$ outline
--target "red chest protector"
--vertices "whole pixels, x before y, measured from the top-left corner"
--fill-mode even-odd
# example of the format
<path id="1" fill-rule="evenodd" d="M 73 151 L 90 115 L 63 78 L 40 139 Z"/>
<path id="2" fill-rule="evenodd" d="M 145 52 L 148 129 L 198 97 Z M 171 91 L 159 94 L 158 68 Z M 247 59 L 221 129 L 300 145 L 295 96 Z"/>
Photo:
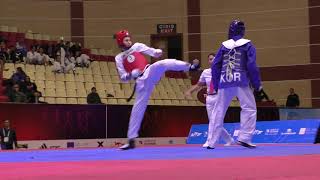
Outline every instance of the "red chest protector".
<path id="1" fill-rule="evenodd" d="M 147 60 L 144 56 L 144 55 L 138 52 L 134 52 L 128 56 L 124 59 L 123 63 L 125 70 L 129 73 L 133 71 L 131 70 L 138 69 L 142 71 L 143 71 L 148 64 L 149 64 Z"/>

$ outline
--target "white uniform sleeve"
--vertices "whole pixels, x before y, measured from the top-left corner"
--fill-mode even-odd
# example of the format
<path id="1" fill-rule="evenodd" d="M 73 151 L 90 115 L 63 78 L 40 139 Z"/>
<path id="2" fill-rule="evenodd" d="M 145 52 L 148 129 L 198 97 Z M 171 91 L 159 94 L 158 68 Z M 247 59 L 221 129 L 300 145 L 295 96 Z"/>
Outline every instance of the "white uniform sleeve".
<path id="1" fill-rule="evenodd" d="M 143 52 L 141 53 L 154 57 L 160 52 L 158 51 L 162 52 L 162 50 L 161 49 L 157 49 L 149 47 L 146 45 L 142 43 L 135 43 L 134 46 L 135 46 L 135 50 L 139 52 Z"/>
<path id="2" fill-rule="evenodd" d="M 30 61 L 31 60 L 35 57 L 34 56 L 30 50 L 28 53 L 27 51 L 27 57 Z"/>
<path id="3" fill-rule="evenodd" d="M 206 83 L 205 77 L 205 73 L 204 72 L 206 71 L 203 71 L 200 76 L 199 81 L 198 79 L 198 83 Z"/>
<path id="4" fill-rule="evenodd" d="M 130 74 L 126 72 L 126 70 L 124 68 L 123 64 L 123 60 L 121 56 L 122 55 L 118 55 L 115 57 L 116 65 L 117 69 L 121 80 L 125 82 L 126 81 L 130 80 Z"/>

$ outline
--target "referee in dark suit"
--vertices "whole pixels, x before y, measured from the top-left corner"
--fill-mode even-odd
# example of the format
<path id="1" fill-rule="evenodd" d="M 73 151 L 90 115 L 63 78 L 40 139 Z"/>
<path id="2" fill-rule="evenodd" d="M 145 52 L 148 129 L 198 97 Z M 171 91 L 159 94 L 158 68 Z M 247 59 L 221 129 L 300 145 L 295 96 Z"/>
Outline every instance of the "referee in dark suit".
<path id="1" fill-rule="evenodd" d="M 10 121 L 8 120 L 4 120 L 4 128 L 2 128 L 0 129 L 1 145 L 1 149 L 4 150 L 10 150 L 14 149 L 14 145 L 13 147 L 14 144 L 16 149 L 18 146 L 17 141 L 16 134 L 15 130 L 11 129 L 10 126 Z"/>

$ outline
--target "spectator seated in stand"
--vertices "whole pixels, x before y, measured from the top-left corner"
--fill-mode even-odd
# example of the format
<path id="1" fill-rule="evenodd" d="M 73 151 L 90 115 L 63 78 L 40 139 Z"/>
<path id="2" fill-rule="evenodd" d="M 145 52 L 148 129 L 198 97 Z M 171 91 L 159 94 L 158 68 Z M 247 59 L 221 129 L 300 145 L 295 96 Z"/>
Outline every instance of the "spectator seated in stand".
<path id="1" fill-rule="evenodd" d="M 96 92 L 96 88 L 94 87 L 91 88 L 91 93 L 88 94 L 87 99 L 87 103 L 90 104 L 102 104 L 99 94 Z"/>
<path id="2" fill-rule="evenodd" d="M 0 59 L 2 59 L 4 63 L 5 62 L 8 60 L 9 60 L 9 55 L 7 50 L 6 47 L 5 41 L 1 41 L 0 44 Z"/>
<path id="3" fill-rule="evenodd" d="M 20 83 L 25 81 L 27 76 L 25 72 L 23 71 L 21 67 L 17 67 L 16 70 L 16 71 L 11 77 L 12 82 L 13 80 L 13 84 L 17 83 L 20 84 Z"/>
<path id="4" fill-rule="evenodd" d="M 85 54 L 81 54 L 81 51 L 76 51 L 76 57 L 75 55 L 77 64 L 78 67 L 86 67 L 88 68 L 90 64 L 90 58 L 89 56 Z"/>
<path id="5" fill-rule="evenodd" d="M 23 61 L 23 54 L 22 54 L 19 52 L 17 50 L 15 46 L 11 46 L 8 53 L 9 55 L 9 60 L 11 60 L 13 64 L 14 63 L 18 63 Z"/>
<path id="6" fill-rule="evenodd" d="M 18 103 L 27 103 L 27 99 L 26 95 L 22 92 L 21 91 L 19 85 L 20 84 L 14 84 L 12 90 L 8 92 L 9 101 L 11 102 Z"/>
<path id="7" fill-rule="evenodd" d="M 38 53 L 36 55 L 36 63 L 39 65 L 47 65 L 49 64 L 50 58 L 47 54 L 44 53 L 44 49 L 41 47 L 38 49 Z"/>
<path id="8" fill-rule="evenodd" d="M 53 70 L 51 71 L 58 73 L 68 73 L 72 70 L 74 73 L 75 69 L 75 61 L 73 57 L 72 58 L 68 52 L 67 54 L 63 48 L 62 49 L 61 47 L 59 52 L 57 52 L 57 57 L 55 61 L 53 63 Z"/>
<path id="9" fill-rule="evenodd" d="M 26 61 L 26 63 L 31 64 L 38 64 L 38 57 L 39 55 L 38 54 L 40 53 L 36 52 L 36 47 L 34 46 L 32 46 L 30 51 L 28 51 Z"/>

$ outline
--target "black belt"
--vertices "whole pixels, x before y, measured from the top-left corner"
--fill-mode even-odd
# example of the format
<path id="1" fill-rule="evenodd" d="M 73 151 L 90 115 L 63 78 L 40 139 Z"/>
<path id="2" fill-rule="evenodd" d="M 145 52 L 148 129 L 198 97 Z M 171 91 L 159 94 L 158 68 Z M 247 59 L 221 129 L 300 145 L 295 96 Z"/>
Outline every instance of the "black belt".
<path id="1" fill-rule="evenodd" d="M 135 82 L 132 93 L 131 94 L 127 100 L 126 99 L 127 102 L 131 101 L 131 100 L 133 97 L 135 93 L 136 89 L 137 83 Z M 147 66 L 144 70 L 139 76 L 140 77 L 142 77 L 146 69 L 149 68 L 150 64 L 149 66 Z"/>

